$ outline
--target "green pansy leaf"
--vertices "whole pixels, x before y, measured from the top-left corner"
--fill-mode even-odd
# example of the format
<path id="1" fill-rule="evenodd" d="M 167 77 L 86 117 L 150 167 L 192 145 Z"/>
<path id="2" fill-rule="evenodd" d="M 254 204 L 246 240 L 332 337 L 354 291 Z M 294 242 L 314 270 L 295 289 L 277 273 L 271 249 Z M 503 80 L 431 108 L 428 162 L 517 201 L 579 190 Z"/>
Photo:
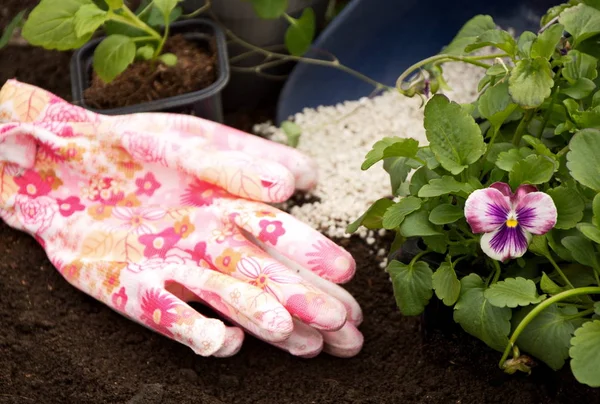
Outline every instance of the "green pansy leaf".
<path id="1" fill-rule="evenodd" d="M 411 195 L 417 195 L 422 187 L 427 184 L 432 180 L 436 178 L 440 178 L 440 176 L 435 172 L 426 167 L 422 167 L 417 169 L 413 175 L 410 180 L 410 184 L 409 188 Z"/>
<path id="2" fill-rule="evenodd" d="M 424 146 L 426 147 L 420 147 L 418 151 L 416 157 L 426 162 L 427 167 L 431 170 L 433 170 L 439 167 L 439 163 L 436 158 L 434 154 L 428 146 Z"/>
<path id="3" fill-rule="evenodd" d="M 478 38 L 476 42 L 467 46 L 465 52 L 469 53 L 477 49 L 488 46 L 493 46 L 503 50 L 509 55 L 514 56 L 517 46 L 516 42 L 512 35 L 506 31 L 495 28 L 482 33 Z"/>
<path id="4" fill-rule="evenodd" d="M 397 305 L 403 315 L 408 316 L 420 315 L 433 295 L 432 282 L 432 272 L 428 264 L 422 261 L 415 262 L 412 266 L 394 260 L 387 266 L 386 270 L 390 275 L 392 282 Z"/>
<path id="5" fill-rule="evenodd" d="M 105 82 L 109 82 L 126 70 L 129 65 L 135 60 L 136 52 L 136 46 L 134 41 L 129 37 L 121 35 L 112 35 L 105 38 L 96 48 L 94 52 L 93 63 L 93 67 L 98 76 Z"/>
<path id="6" fill-rule="evenodd" d="M 546 156 L 536 155 L 531 155 L 526 158 L 514 164 L 509 173 L 509 183 L 512 188 L 515 189 L 522 184 L 530 184 L 534 185 L 548 182 L 552 177 L 556 167 L 554 161 L 550 158 Z"/>
<path id="7" fill-rule="evenodd" d="M 175 66 L 177 63 L 177 57 L 175 54 L 171 53 L 164 53 L 157 58 L 166 65 L 169 66 Z"/>
<path id="8" fill-rule="evenodd" d="M 593 216 L 593 221 L 596 226 L 600 228 L 600 193 L 594 197 L 592 204 Z"/>
<path id="9" fill-rule="evenodd" d="M 513 103 L 508 91 L 508 83 L 504 81 L 488 88 L 480 97 L 478 101 L 478 108 L 480 113 L 484 118 L 488 119 L 493 126 L 500 127 L 505 120 L 514 112 L 517 107 L 517 105 Z"/>
<path id="10" fill-rule="evenodd" d="M 524 31 L 519 37 L 517 43 L 518 54 L 522 58 L 529 58 L 531 55 L 531 49 L 533 44 L 537 37 L 535 33 L 528 31 Z"/>
<path id="11" fill-rule="evenodd" d="M 529 245 L 528 250 L 536 254 L 541 256 L 548 257 L 550 254 L 548 247 L 547 241 L 545 235 L 533 235 L 531 241 Z"/>
<path id="12" fill-rule="evenodd" d="M 384 228 L 389 229 L 393 229 L 399 226 L 403 221 L 407 215 L 421 208 L 421 200 L 413 196 L 409 196 L 400 200 L 400 201 L 388 207 L 383 217 L 382 224 Z"/>
<path id="13" fill-rule="evenodd" d="M 512 313 L 511 309 L 507 307 L 502 308 L 491 305 L 484 295 L 485 287 L 483 280 L 476 274 L 473 273 L 462 278 L 460 296 L 454 308 L 454 320 L 468 333 L 478 338 L 494 349 L 502 352 L 508 343 L 508 335 L 511 328 L 510 321 Z"/>
<path id="14" fill-rule="evenodd" d="M 400 227 L 401 234 L 405 237 L 418 237 L 438 235 L 442 234 L 434 227 L 428 219 L 428 212 L 421 210 L 412 213 L 405 217 Z"/>
<path id="15" fill-rule="evenodd" d="M 568 87 L 561 88 L 560 93 L 565 94 L 574 99 L 579 100 L 584 98 L 591 94 L 596 87 L 595 83 L 591 79 L 581 77 Z"/>
<path id="16" fill-rule="evenodd" d="M 453 39 L 450 44 L 443 49 L 441 53 L 453 55 L 460 55 L 465 53 L 465 47 L 470 44 L 474 43 L 480 35 L 487 31 L 495 28 L 496 26 L 491 16 L 487 15 L 477 15 L 466 22 Z"/>
<path id="17" fill-rule="evenodd" d="M 574 260 L 582 264 L 587 266 L 596 267 L 598 264 L 595 250 L 591 242 L 587 238 L 580 236 L 567 236 L 562 239 L 561 243 L 565 248 L 569 250 Z"/>
<path id="18" fill-rule="evenodd" d="M 568 315 L 574 315 L 577 311 L 574 307 L 559 308 L 556 304 L 552 304 L 535 317 L 527 326 L 519 336 L 516 343 L 520 349 L 541 360 L 554 370 L 558 370 L 564 366 L 565 361 L 568 357 L 571 337 L 575 329 L 573 322 L 568 319 Z M 534 307 L 527 307 L 519 310 L 514 314 L 512 323 L 516 327 L 521 321 Z"/>
<path id="19" fill-rule="evenodd" d="M 149 60 L 153 57 L 155 50 L 151 45 L 145 45 L 137 49 L 136 54 L 136 58 L 138 58 L 142 60 Z"/>
<path id="20" fill-rule="evenodd" d="M 79 37 L 75 30 L 75 15 L 82 6 L 93 4 L 91 0 L 42 0 L 31 12 L 28 16 L 21 33 L 23 37 L 32 45 L 42 47 L 46 49 L 66 50 L 79 48 L 91 38 L 92 32 Z"/>
<path id="21" fill-rule="evenodd" d="M 577 224 L 577 229 L 586 237 L 590 240 L 598 244 L 600 244 L 600 229 L 592 224 L 588 223 L 581 223 Z"/>
<path id="22" fill-rule="evenodd" d="M 557 284 L 545 274 L 544 272 L 540 281 L 540 287 L 543 292 L 548 294 L 553 295 L 560 293 L 564 291 L 564 288 L 561 287 Z"/>
<path id="23" fill-rule="evenodd" d="M 22 10 L 7 24 L 0 38 L 0 49 L 4 48 L 9 42 L 13 35 L 15 30 L 22 22 L 24 17 L 27 10 Z"/>
<path id="24" fill-rule="evenodd" d="M 388 158 L 384 159 L 383 167 L 385 171 L 389 174 L 392 194 L 395 196 L 399 195 L 400 188 L 405 182 L 409 173 L 413 169 L 407 163 L 408 159 L 404 157 L 397 157 L 393 158 Z"/>
<path id="25" fill-rule="evenodd" d="M 302 132 L 302 128 L 294 122 L 288 121 L 284 121 L 281 125 L 281 129 L 285 134 L 287 138 L 287 142 L 288 146 L 293 147 L 297 147 L 299 143 Z"/>
<path id="26" fill-rule="evenodd" d="M 514 308 L 518 306 L 526 306 L 530 304 L 538 303 L 545 299 L 545 295 L 539 296 L 537 292 L 535 283 L 531 280 L 520 277 L 515 278 L 508 278 L 502 281 L 497 282 L 490 286 L 485 292 L 484 296 L 491 304 L 497 307 L 507 307 Z"/>
<path id="27" fill-rule="evenodd" d="M 113 10 L 119 9 L 119 8 L 123 7 L 124 2 L 122 1 L 124 0 L 104 0 L 109 7 Z"/>
<path id="28" fill-rule="evenodd" d="M 452 223 L 461 218 L 464 217 L 464 210 L 460 207 L 456 205 L 448 204 L 442 204 L 435 207 L 431 212 L 429 216 L 429 220 L 433 223 L 438 225 L 442 225 Z"/>
<path id="29" fill-rule="evenodd" d="M 285 44 L 291 55 L 298 56 L 302 56 L 309 50 L 315 35 L 316 27 L 316 19 L 315 14 L 312 8 L 308 7 L 303 10 L 301 16 L 297 19 L 290 18 L 290 25 L 286 31 L 285 36 Z"/>
<path id="30" fill-rule="evenodd" d="M 583 3 L 562 12 L 559 18 L 559 22 L 564 26 L 566 31 L 570 33 L 574 39 L 573 46 L 576 47 L 579 43 L 600 33 L 600 11 Z"/>
<path id="31" fill-rule="evenodd" d="M 600 320 L 593 320 L 585 323 L 575 331 L 573 336 L 570 342 L 572 347 L 568 350 L 571 358 L 570 364 L 572 372 L 578 382 L 594 387 L 600 387 L 600 368 L 597 363 L 600 363 Z"/>
<path id="32" fill-rule="evenodd" d="M 367 154 L 364 161 L 361 166 L 361 170 L 366 170 L 382 159 L 394 157 L 415 157 L 419 148 L 419 144 L 417 140 L 411 138 L 389 137 L 385 137 L 374 144 L 372 148 Z"/>
<path id="33" fill-rule="evenodd" d="M 286 11 L 288 6 L 288 0 L 250 0 L 253 6 L 254 11 L 260 18 L 269 19 L 276 19 L 282 17 Z"/>
<path id="34" fill-rule="evenodd" d="M 596 191 L 600 191 L 600 177 L 599 173 L 600 163 L 600 129 L 584 129 L 576 133 L 572 138 L 569 144 L 570 151 L 567 154 L 567 166 L 573 178 L 582 184 Z"/>
<path id="35" fill-rule="evenodd" d="M 545 59 L 550 59 L 554 52 L 562 36 L 564 28 L 561 24 L 554 24 L 540 34 L 534 42 L 531 47 L 531 58 L 541 57 Z"/>
<path id="36" fill-rule="evenodd" d="M 168 18 L 177 5 L 181 0 L 153 0 L 153 5 L 159 10 L 160 10 L 163 16 Z"/>
<path id="37" fill-rule="evenodd" d="M 441 196 L 446 194 L 463 192 L 468 193 L 474 190 L 469 184 L 456 181 L 452 176 L 444 176 L 441 178 L 436 178 L 429 181 L 429 183 L 421 187 L 417 195 L 421 198 Z"/>
<path id="38" fill-rule="evenodd" d="M 534 59 L 525 59 L 519 60 L 511 71 L 509 79 L 509 92 L 514 102 L 525 108 L 534 108 L 540 106 L 549 95 L 554 84 L 550 63 L 544 58 L 538 57 Z"/>
<path id="39" fill-rule="evenodd" d="M 563 185 L 546 191 L 552 199 L 557 209 L 557 220 L 555 228 L 562 229 L 569 229 L 575 227 L 580 222 L 583 217 L 583 212 L 585 207 L 583 199 L 579 195 L 576 190 L 568 186 Z"/>
<path id="40" fill-rule="evenodd" d="M 453 266 L 447 262 L 443 262 L 433 274 L 432 280 L 433 288 L 437 297 L 447 306 L 452 306 L 457 300 L 460 294 L 461 284 L 457 277 Z"/>
<path id="41" fill-rule="evenodd" d="M 472 117 L 455 102 L 450 102 L 444 95 L 435 94 L 425 106 L 425 117 L 424 124 L 428 141 L 431 149 L 444 169 L 456 175 L 478 160 L 483 155 L 486 147 L 478 125 Z"/>
<path id="42" fill-rule="evenodd" d="M 392 200 L 385 198 L 381 198 L 372 204 L 363 215 L 362 215 L 355 221 L 347 226 L 346 232 L 351 234 L 355 232 L 362 225 L 371 230 L 376 229 L 382 228 L 382 223 L 383 217 L 387 209 L 394 203 Z"/>
<path id="43" fill-rule="evenodd" d="M 428 249 L 430 249 L 435 252 L 441 254 L 445 254 L 448 247 L 448 239 L 446 235 L 437 235 L 433 236 L 427 236 L 423 237 L 423 240 Z"/>
<path id="44" fill-rule="evenodd" d="M 563 65 L 562 74 L 566 80 L 573 84 L 580 78 L 585 78 L 593 80 L 597 77 L 597 66 L 598 60 L 594 57 L 576 50 L 570 50 L 568 54 L 564 57 L 568 60 Z"/>

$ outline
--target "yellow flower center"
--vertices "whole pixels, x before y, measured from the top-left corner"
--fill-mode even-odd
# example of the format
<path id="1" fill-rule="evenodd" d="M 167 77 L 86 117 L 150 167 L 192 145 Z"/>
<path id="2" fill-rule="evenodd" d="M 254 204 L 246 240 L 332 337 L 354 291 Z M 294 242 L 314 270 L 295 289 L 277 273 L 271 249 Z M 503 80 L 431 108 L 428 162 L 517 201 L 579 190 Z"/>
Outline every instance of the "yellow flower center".
<path id="1" fill-rule="evenodd" d="M 155 323 L 156 324 L 160 324 L 161 319 L 162 315 L 162 313 L 160 309 L 155 309 L 155 311 L 153 313 L 153 320 Z"/>
<path id="2" fill-rule="evenodd" d="M 518 225 L 518 221 L 515 218 L 511 217 L 506 222 L 506 226 L 510 228 L 513 228 L 517 226 Z"/>

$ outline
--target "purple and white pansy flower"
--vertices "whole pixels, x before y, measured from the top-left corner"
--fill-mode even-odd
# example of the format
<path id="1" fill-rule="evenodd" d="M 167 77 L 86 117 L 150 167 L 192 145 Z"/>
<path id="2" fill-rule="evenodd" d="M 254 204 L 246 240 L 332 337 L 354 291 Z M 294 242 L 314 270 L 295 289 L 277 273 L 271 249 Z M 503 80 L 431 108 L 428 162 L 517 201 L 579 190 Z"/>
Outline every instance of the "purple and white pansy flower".
<path id="1" fill-rule="evenodd" d="M 497 182 L 487 188 L 477 190 L 470 194 L 466 202 L 464 211 L 466 219 L 474 233 L 483 233 L 481 240 L 481 248 L 490 258 L 500 261 L 521 257 L 527 250 L 533 234 L 540 235 L 547 233 L 555 226 L 557 218 L 557 209 L 551 197 L 546 193 L 537 191 L 537 187 L 530 185 L 520 185 L 513 194 L 509 185 L 505 183 Z"/>

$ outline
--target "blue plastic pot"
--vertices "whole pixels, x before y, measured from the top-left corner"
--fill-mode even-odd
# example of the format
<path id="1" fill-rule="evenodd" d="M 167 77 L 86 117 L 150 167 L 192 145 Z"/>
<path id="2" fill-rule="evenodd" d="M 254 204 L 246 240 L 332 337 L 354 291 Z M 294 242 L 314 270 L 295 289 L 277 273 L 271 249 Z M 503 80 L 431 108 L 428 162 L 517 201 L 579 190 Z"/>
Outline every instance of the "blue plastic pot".
<path id="1" fill-rule="evenodd" d="M 497 24 L 504 28 L 513 27 L 518 33 L 524 30 L 537 31 L 540 17 L 552 6 L 563 2 L 559 0 L 492 0 L 476 1 L 454 0 L 352 0 L 340 14 L 320 35 L 314 43 L 314 48 L 330 51 L 344 64 L 380 82 L 393 86 L 401 73 L 415 62 L 438 53 L 443 46 L 447 45 L 466 21 L 478 14 L 490 14 Z M 336 69 L 300 63 L 295 67 L 281 93 L 277 110 L 277 119 L 279 123 L 306 107 L 316 107 L 320 105 L 331 105 L 348 100 L 355 100 L 371 94 L 374 88 L 360 80 Z"/>

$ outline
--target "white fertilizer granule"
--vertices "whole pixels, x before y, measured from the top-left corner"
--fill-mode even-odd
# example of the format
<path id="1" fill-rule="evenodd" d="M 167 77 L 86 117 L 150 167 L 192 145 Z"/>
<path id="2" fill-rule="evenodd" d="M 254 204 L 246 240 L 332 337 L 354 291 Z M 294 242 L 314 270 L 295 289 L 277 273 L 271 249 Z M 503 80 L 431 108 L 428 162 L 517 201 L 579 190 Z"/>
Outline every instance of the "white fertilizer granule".
<path id="1" fill-rule="evenodd" d="M 315 197 L 319 201 L 312 202 L 308 201 L 300 206 L 292 206 L 289 213 L 332 238 L 351 237 L 344 229 L 361 215 L 378 199 L 391 194 L 389 176 L 384 170 L 381 162 L 366 171 L 359 169 L 365 156 L 375 142 L 385 137 L 397 136 L 415 138 L 422 146 L 427 144 L 423 122 L 423 110 L 419 97 L 408 98 L 395 91 L 390 91 L 376 97 L 345 102 L 334 106 L 322 106 L 315 109 L 306 109 L 294 116 L 294 122 L 303 129 L 298 149 L 315 159 L 319 168 L 319 180 L 316 189 L 307 198 Z M 452 90 L 444 93 L 451 99 L 460 103 L 472 102 L 477 96 L 477 84 L 485 73 L 485 69 L 461 63 L 446 63 L 444 67 L 445 76 Z M 254 126 L 254 132 L 273 139 L 285 138 L 283 132 L 269 123 Z M 361 227 L 357 233 L 374 247 L 375 237 L 373 232 Z"/>

